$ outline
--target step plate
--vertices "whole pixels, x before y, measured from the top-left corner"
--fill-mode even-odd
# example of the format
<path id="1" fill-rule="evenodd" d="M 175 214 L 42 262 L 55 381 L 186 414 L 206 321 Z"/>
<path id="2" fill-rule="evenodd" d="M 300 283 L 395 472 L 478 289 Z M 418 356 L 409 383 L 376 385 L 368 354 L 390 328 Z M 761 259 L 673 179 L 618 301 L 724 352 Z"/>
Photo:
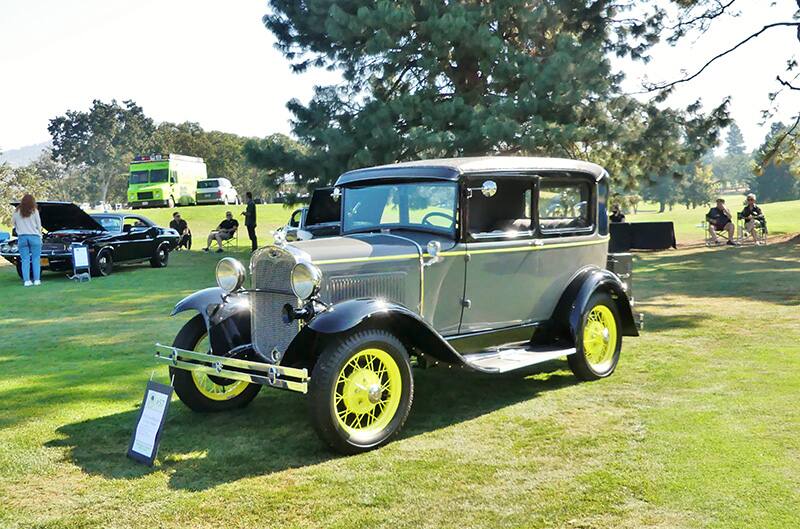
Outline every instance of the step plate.
<path id="1" fill-rule="evenodd" d="M 576 348 L 538 347 L 534 349 L 507 349 L 463 355 L 467 365 L 479 371 L 490 373 L 503 373 L 520 369 L 576 353 Z"/>

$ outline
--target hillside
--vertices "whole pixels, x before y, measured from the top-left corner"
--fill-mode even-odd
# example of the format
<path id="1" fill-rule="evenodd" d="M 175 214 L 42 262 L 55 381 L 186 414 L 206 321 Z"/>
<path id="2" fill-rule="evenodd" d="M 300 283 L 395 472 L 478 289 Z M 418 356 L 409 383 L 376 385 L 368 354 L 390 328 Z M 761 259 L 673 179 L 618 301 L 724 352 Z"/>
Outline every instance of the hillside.
<path id="1" fill-rule="evenodd" d="M 16 149 L 12 149 L 4 152 L 0 152 L 0 163 L 5 162 L 14 167 L 20 167 L 28 164 L 40 156 L 43 151 L 51 147 L 50 141 L 27 146 Z"/>

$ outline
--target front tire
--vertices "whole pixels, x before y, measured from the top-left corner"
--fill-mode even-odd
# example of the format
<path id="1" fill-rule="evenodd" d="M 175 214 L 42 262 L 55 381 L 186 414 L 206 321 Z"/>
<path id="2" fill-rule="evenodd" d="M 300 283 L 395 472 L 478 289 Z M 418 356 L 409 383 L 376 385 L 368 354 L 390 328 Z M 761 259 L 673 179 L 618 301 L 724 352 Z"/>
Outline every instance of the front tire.
<path id="1" fill-rule="evenodd" d="M 170 377 L 174 377 L 174 390 L 182 402 L 193 411 L 202 412 L 211 412 L 222 411 L 244 407 L 252 401 L 261 389 L 261 385 L 242 381 L 226 379 L 198 372 L 169 367 Z M 173 342 L 174 347 L 187 350 L 202 352 L 209 352 L 205 321 L 202 316 L 198 314 L 186 323 L 181 329 Z"/>
<path id="2" fill-rule="evenodd" d="M 353 333 L 342 340 L 329 343 L 323 350 L 313 370 L 309 387 L 310 412 L 312 423 L 320 438 L 336 451 L 345 454 L 354 454 L 374 449 L 387 443 L 398 434 L 407 419 L 413 400 L 413 378 L 407 352 L 402 343 L 393 334 L 383 331 L 372 330 Z"/>
<path id="3" fill-rule="evenodd" d="M 94 265 L 92 268 L 92 275 L 96 277 L 106 277 L 112 274 L 113 270 L 113 255 L 110 249 L 101 249 L 95 257 Z"/>
<path id="4" fill-rule="evenodd" d="M 577 338 L 576 353 L 568 356 L 568 362 L 571 369 L 577 378 L 584 381 L 591 381 L 610 376 L 614 371 L 618 363 L 621 349 L 622 337 L 620 330 L 620 318 L 614 301 L 607 292 L 595 292 L 590 299 L 581 320 L 581 327 Z"/>

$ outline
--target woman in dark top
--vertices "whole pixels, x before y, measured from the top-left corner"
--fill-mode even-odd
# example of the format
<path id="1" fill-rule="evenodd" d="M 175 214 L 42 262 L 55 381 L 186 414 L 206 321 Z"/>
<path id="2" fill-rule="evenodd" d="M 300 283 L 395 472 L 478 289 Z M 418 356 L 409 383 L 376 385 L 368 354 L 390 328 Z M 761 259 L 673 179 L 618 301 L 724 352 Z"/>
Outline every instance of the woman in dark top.
<path id="1" fill-rule="evenodd" d="M 621 212 L 619 204 L 613 204 L 611 210 L 610 221 L 614 223 L 620 223 L 625 221 L 625 215 Z"/>

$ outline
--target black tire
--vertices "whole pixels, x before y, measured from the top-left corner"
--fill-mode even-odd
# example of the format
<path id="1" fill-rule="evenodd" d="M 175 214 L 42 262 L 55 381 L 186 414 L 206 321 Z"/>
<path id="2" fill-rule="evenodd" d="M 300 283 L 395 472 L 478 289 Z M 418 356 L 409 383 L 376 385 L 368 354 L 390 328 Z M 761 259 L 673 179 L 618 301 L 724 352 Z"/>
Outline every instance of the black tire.
<path id="1" fill-rule="evenodd" d="M 99 277 L 108 277 L 113 271 L 113 252 L 109 249 L 101 249 L 97 254 L 92 265 L 91 270 L 92 276 Z"/>
<path id="2" fill-rule="evenodd" d="M 241 392 L 224 400 L 215 400 L 208 397 L 198 388 L 192 372 L 169 366 L 170 377 L 174 377 L 174 385 L 175 392 L 183 403 L 192 410 L 198 412 L 215 412 L 241 408 L 249 404 L 255 397 L 261 389 L 261 385 L 243 382 L 240 384 L 246 384 Z M 179 348 L 187 350 L 194 350 L 205 337 L 207 332 L 203 317 L 199 314 L 188 321 L 181 329 L 173 342 L 173 346 Z M 231 384 L 238 384 L 238 381 L 214 377 L 210 380 L 221 386 L 227 387 Z"/>
<path id="3" fill-rule="evenodd" d="M 150 266 L 154 268 L 162 268 L 168 266 L 169 254 L 169 245 L 165 243 L 161 243 L 156 250 L 156 251 L 150 260 Z"/>
<path id="4" fill-rule="evenodd" d="M 311 421 L 320 438 L 334 450 L 344 454 L 356 454 L 382 446 L 398 435 L 408 416 L 413 400 L 413 378 L 407 351 L 401 342 L 392 333 L 376 330 L 368 330 L 354 333 L 326 345 L 313 369 L 309 389 L 309 400 Z M 369 349 L 380 350 L 381 358 L 386 362 L 384 376 L 371 371 L 380 385 L 373 383 L 368 389 L 358 386 L 356 368 L 349 364 L 351 360 L 359 361 L 370 357 L 358 355 Z M 342 422 L 349 420 L 360 420 L 370 411 L 359 414 L 347 411 L 346 399 L 342 398 L 337 404 L 336 393 L 351 395 L 356 405 L 379 411 L 377 417 L 373 417 L 374 428 L 349 429 Z M 399 391 L 399 397 L 393 397 L 391 390 L 392 385 Z M 353 377 L 343 380 L 339 376 L 347 372 Z M 384 407 L 379 409 L 380 402 L 385 402 Z M 345 415 L 341 420 L 336 412 Z M 390 386 L 381 391 L 383 384 Z M 358 366 L 362 371 L 366 366 Z M 389 365 L 390 359 L 395 365 Z"/>
<path id="5" fill-rule="evenodd" d="M 581 318 L 581 325 L 577 340 L 575 353 L 567 357 L 570 368 L 576 377 L 583 381 L 592 381 L 610 376 L 614 371 L 618 363 L 622 344 L 622 339 L 619 314 L 615 302 L 607 292 L 595 292 L 590 298 L 585 311 Z M 592 330 L 587 328 L 591 313 L 599 307 L 598 311 L 612 315 L 614 327 L 613 332 L 610 326 L 604 326 L 600 336 L 601 347 L 606 348 L 602 362 L 592 362 L 590 358 L 593 355 L 585 350 L 584 341 L 588 332 L 591 336 Z M 615 344 L 609 343 L 613 337 Z M 609 354 L 611 350 L 613 346 L 613 353 Z"/>

